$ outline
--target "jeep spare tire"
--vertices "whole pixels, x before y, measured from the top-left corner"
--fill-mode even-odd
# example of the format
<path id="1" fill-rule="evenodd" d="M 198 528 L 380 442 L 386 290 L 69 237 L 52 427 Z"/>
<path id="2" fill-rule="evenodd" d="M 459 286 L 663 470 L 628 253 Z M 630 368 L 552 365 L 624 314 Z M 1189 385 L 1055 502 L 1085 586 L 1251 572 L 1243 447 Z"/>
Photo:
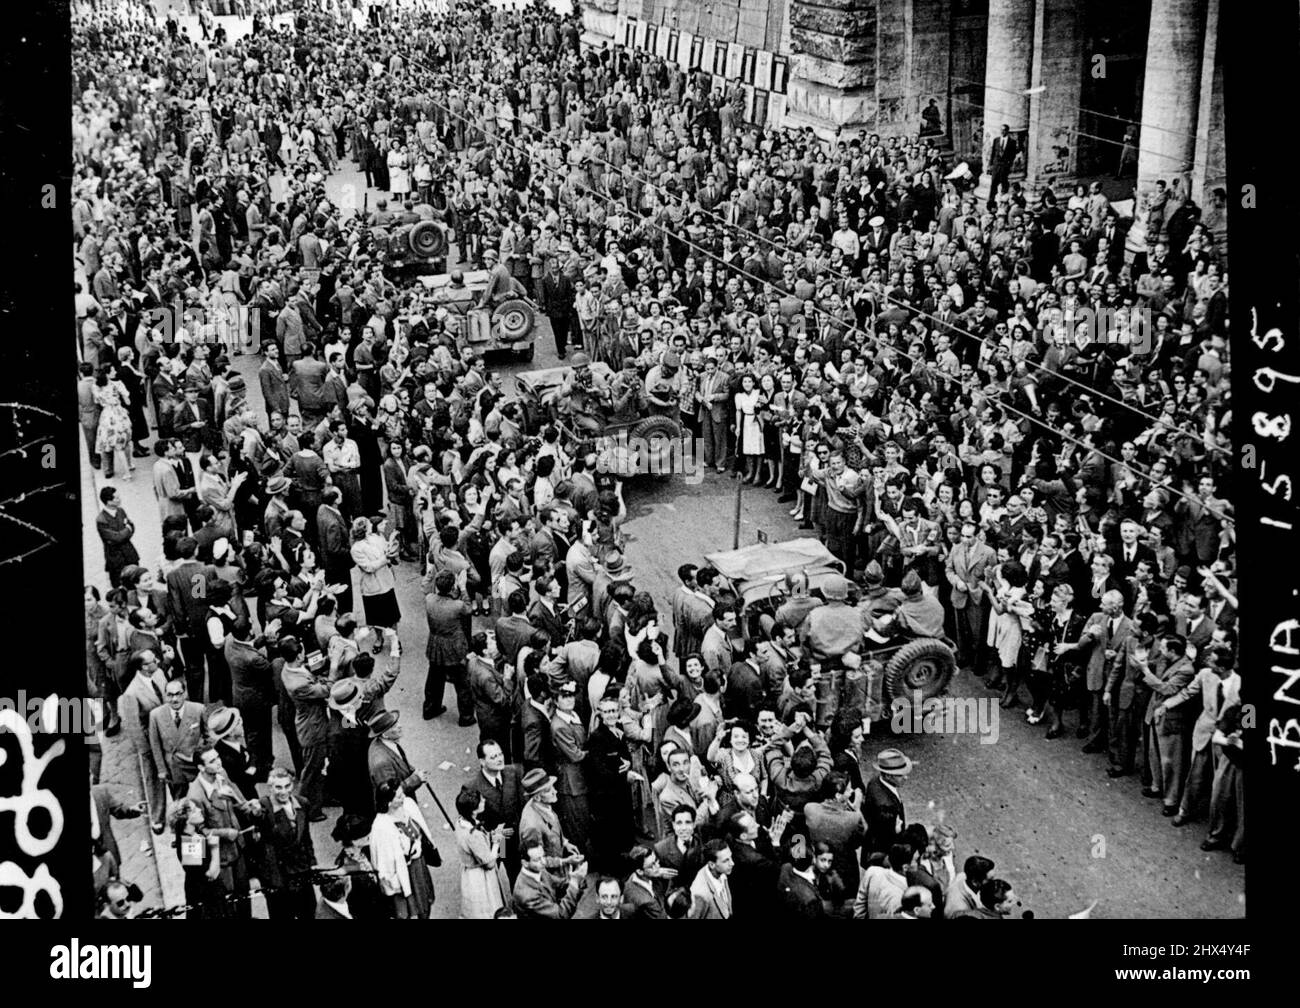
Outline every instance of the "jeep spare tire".
<path id="1" fill-rule="evenodd" d="M 447 253 L 447 243 L 444 233 L 436 222 L 428 220 L 423 220 L 413 226 L 410 231 L 408 238 L 410 247 L 415 254 L 425 258 L 439 258 Z"/>
<path id="2" fill-rule="evenodd" d="M 628 430 L 628 439 L 637 456 L 645 460 L 650 475 L 665 476 L 675 474 L 677 454 L 683 435 L 681 425 L 668 416 L 656 415 L 641 419 Z"/>
<path id="3" fill-rule="evenodd" d="M 532 332 L 535 325 L 536 316 L 532 305 L 521 299 L 508 299 L 498 306 L 493 315 L 493 321 L 498 328 L 501 338 L 510 341 L 517 341 L 525 338 Z"/>
<path id="4" fill-rule="evenodd" d="M 923 701 L 939 695 L 947 688 L 955 669 L 955 660 L 952 650 L 943 641 L 933 638 L 919 638 L 906 644 L 895 653 L 886 666 L 883 693 L 885 702 L 904 696 L 910 701 L 917 692 Z"/>

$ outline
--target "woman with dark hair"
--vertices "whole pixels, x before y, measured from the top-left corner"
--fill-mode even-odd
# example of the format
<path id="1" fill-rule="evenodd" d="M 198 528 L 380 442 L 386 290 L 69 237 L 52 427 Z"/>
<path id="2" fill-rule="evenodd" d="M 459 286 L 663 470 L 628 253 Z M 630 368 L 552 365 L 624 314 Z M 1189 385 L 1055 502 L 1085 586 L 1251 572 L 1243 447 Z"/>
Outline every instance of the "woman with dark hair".
<path id="1" fill-rule="evenodd" d="M 485 829 L 481 819 L 487 802 L 475 788 L 463 787 L 454 801 L 458 815 L 456 826 L 456 841 L 461 856 L 460 919 L 493 919 L 498 911 L 509 904 L 506 894 L 509 888 L 501 862 L 504 845 L 504 825 L 498 825 L 490 832 Z"/>
<path id="2" fill-rule="evenodd" d="M 418 806 L 395 781 L 384 781 L 376 789 L 376 806 L 379 810 L 371 826 L 371 853 L 381 889 L 391 901 L 394 915 L 399 919 L 428 919 L 435 897 L 429 869 L 429 857 L 436 854 L 429 829 Z"/>
<path id="3" fill-rule="evenodd" d="M 743 719 L 729 719 L 718 724 L 714 737 L 707 750 L 707 761 L 719 772 L 721 789 L 729 793 L 735 793 L 735 777 L 740 774 L 752 776 L 762 786 L 766 771 L 763 761 L 751 745 L 758 735 L 753 723 Z"/>
<path id="4" fill-rule="evenodd" d="M 393 904 L 380 887 L 378 875 L 371 857 L 369 838 L 371 823 L 370 818 L 345 813 L 338 820 L 330 836 L 343 846 L 335 860 L 335 864 L 340 871 L 350 877 L 352 885 L 347 900 L 348 907 L 355 920 L 380 920 L 393 918 Z"/>
<path id="5" fill-rule="evenodd" d="M 95 439 L 95 451 L 101 456 L 102 470 L 105 478 L 113 478 L 115 469 L 119 473 L 135 471 L 135 465 L 127 450 L 131 442 L 132 424 L 126 406 L 131 396 L 119 378 L 113 364 L 105 364 L 97 371 L 93 395 L 94 401 L 100 410 Z"/>
<path id="6" fill-rule="evenodd" d="M 182 798 L 171 806 L 168 813 L 168 822 L 173 834 L 173 845 L 183 870 L 187 920 L 223 919 L 231 916 L 225 888 L 220 875 L 220 840 L 214 835 L 206 837 L 202 831 L 205 821 L 203 809 L 192 799 Z"/>

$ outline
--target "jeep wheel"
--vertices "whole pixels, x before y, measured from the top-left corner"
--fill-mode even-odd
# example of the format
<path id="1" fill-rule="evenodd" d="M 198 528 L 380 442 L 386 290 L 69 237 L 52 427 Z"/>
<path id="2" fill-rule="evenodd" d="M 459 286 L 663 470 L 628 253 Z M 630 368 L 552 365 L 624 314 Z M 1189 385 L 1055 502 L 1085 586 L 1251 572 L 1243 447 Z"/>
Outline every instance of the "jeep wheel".
<path id="1" fill-rule="evenodd" d="M 883 694 L 886 701 L 901 697 L 911 700 L 915 693 L 920 693 L 922 700 L 941 695 L 947 687 L 954 673 L 955 661 L 952 650 L 940 640 L 932 638 L 921 638 L 909 642 L 897 651 L 886 666 Z"/>
<path id="2" fill-rule="evenodd" d="M 652 474 L 659 476 L 670 476 L 676 474 L 683 432 L 680 424 L 669 417 L 657 415 L 644 418 L 634 424 L 627 432 L 628 441 L 647 446 L 643 456 L 639 450 L 634 449 L 637 458 L 644 458 L 648 469 L 640 475 Z"/>

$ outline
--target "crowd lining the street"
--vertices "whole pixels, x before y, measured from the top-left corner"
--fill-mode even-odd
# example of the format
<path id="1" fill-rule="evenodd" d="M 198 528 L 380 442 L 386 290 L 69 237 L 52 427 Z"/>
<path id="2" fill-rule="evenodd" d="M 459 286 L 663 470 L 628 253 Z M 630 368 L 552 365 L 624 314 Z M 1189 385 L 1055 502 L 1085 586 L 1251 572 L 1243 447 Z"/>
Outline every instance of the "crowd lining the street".
<path id="1" fill-rule="evenodd" d="M 880 674 L 871 643 L 902 634 L 953 641 L 962 684 L 988 688 L 1054 739 L 1073 737 L 1116 778 L 1132 777 L 1176 827 L 1202 821 L 1206 847 L 1245 857 L 1232 507 L 1219 490 L 1231 467 L 1227 284 L 1222 244 L 1177 178 L 1143 214 L 1141 250 L 1098 186 L 1063 199 L 1004 180 L 979 200 L 931 138 L 836 137 L 744 124 L 735 91 L 645 53 L 579 45 L 580 22 L 541 10 L 378 13 L 360 30 L 342 8 L 302 12 L 282 31 L 253 3 L 254 33 L 234 41 L 208 16 L 200 39 L 141 5 L 88 10 L 74 20 L 74 227 L 81 425 L 102 486 L 97 524 L 111 590 L 86 589 L 87 659 L 108 745 L 129 744 L 142 763 L 153 829 L 173 835 L 191 917 L 249 916 L 250 880 L 259 880 L 271 917 L 429 917 L 438 834 L 417 803 L 429 778 L 406 758 L 401 732 L 438 730 L 450 684 L 459 726 L 479 726 L 478 773 L 450 802 L 464 917 L 1008 917 L 1019 900 L 985 856 L 959 858 L 952 824 L 909 822 L 902 793 L 913 764 L 897 747 L 866 749 L 863 720 L 880 717 L 848 683 Z M 756 635 L 717 569 L 686 564 L 671 600 L 643 592 L 622 550 L 623 488 L 589 439 L 604 406 L 674 419 L 702 446 L 706 467 L 778 494 L 797 529 L 820 536 L 847 574 L 811 592 L 797 574 L 786 579 L 787 600 Z M 534 428 L 496 370 L 463 339 L 461 321 L 419 283 L 386 273 L 377 231 L 421 219 L 419 205 L 447 227 L 458 262 L 490 271 L 485 301 L 524 293 L 547 319 L 558 356 L 571 367 L 558 414 Z M 396 571 L 418 564 L 425 597 L 424 726 L 405 724 L 384 700 L 404 668 Z M 141 813 L 96 786 L 91 844 L 106 916 L 129 914 L 111 818 Z M 144 565 L 118 489 L 149 457 L 163 535 Z M 340 207 L 326 197 L 326 179 L 350 160 L 387 199 Z M 336 806 L 337 872 L 321 873 L 310 827 Z M 1094 317 L 1150 319 L 1140 335 L 1072 326 L 1087 307 Z M 258 354 L 259 412 L 234 359 Z M 272 758 L 278 730 L 291 759 Z"/>

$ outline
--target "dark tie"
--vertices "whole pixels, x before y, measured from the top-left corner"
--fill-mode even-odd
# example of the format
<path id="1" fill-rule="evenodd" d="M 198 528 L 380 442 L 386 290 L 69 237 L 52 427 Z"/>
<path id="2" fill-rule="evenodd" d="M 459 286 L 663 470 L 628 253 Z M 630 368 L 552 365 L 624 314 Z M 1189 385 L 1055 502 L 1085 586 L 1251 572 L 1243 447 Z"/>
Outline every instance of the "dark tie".
<path id="1" fill-rule="evenodd" d="M 1214 711 L 1216 720 L 1219 718 L 1224 702 L 1224 684 L 1221 679 L 1216 685 L 1216 695 Z"/>
<path id="2" fill-rule="evenodd" d="M 179 710 L 174 712 L 174 719 L 175 725 L 179 730 L 181 723 L 181 714 Z"/>
<path id="3" fill-rule="evenodd" d="M 164 701 L 162 692 L 155 681 L 151 680 L 150 684 L 161 705 Z"/>

